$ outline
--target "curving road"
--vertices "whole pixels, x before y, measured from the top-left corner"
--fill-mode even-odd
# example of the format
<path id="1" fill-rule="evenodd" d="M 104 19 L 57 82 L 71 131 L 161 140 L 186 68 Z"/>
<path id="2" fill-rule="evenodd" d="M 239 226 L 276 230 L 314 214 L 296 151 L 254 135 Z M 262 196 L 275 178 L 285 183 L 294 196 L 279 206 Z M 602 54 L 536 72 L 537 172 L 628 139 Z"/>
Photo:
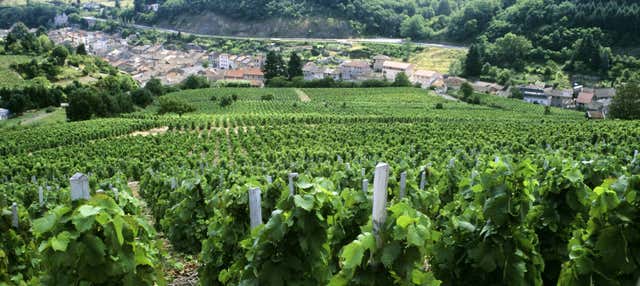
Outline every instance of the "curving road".
<path id="1" fill-rule="evenodd" d="M 355 42 L 368 43 L 377 43 L 400 44 L 407 42 L 403 39 L 395 38 L 384 38 L 380 37 L 376 38 L 305 38 L 291 37 L 293 38 L 285 37 L 252 37 L 234 36 L 212 35 L 193 33 L 172 29 L 162 28 L 144 25 L 134 24 L 126 24 L 122 23 L 123 25 L 144 30 L 155 30 L 168 33 L 176 33 L 180 32 L 186 35 L 193 35 L 198 37 L 226 39 L 249 40 L 271 41 L 294 42 L 306 42 L 310 41 L 319 42 L 334 42 L 351 43 Z M 412 42 L 412 44 L 423 47 L 434 47 L 452 49 L 467 49 L 467 47 L 463 46 L 447 44 L 422 42 Z M 83 17 L 83 19 L 104 22 L 109 20 L 92 17 Z"/>

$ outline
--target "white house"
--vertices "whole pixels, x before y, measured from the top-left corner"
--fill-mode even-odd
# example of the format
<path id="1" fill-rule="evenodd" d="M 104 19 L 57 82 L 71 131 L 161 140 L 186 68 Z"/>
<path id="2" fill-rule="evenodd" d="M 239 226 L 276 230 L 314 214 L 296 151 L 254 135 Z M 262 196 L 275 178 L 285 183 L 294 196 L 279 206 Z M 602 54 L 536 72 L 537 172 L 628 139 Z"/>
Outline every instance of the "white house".
<path id="1" fill-rule="evenodd" d="M 325 77 L 324 74 L 324 70 L 313 62 L 309 62 L 304 65 L 303 70 L 304 81 L 305 80 L 309 81 L 314 80 L 322 79 Z"/>
<path id="2" fill-rule="evenodd" d="M 413 84 L 419 83 L 420 84 L 422 88 L 429 88 L 436 80 L 441 79 L 442 79 L 442 75 L 436 71 L 418 70 L 413 74 L 412 79 Z"/>
<path id="3" fill-rule="evenodd" d="M 219 55 L 220 55 L 219 53 L 214 51 L 214 52 L 209 53 L 208 56 L 209 66 L 213 68 L 217 68 L 218 67 Z"/>
<path id="4" fill-rule="evenodd" d="M 394 81 L 397 75 L 402 72 L 406 74 L 410 79 L 413 75 L 414 64 L 400 62 L 390 61 L 385 61 L 383 64 L 383 75 L 390 81 Z"/>
<path id="5" fill-rule="evenodd" d="M 356 80 L 360 77 L 362 77 L 370 74 L 372 71 L 371 67 L 368 61 L 358 60 L 349 61 L 344 63 L 340 66 L 340 70 L 342 78 L 342 80 L 350 81 L 351 80 Z"/>
<path id="6" fill-rule="evenodd" d="M 336 69 L 326 68 L 323 73 L 325 78 L 331 78 L 335 81 L 337 81 L 341 79 L 341 74 L 339 70 Z"/>
<path id="7" fill-rule="evenodd" d="M 534 85 L 530 85 L 528 86 L 523 86 L 519 87 L 519 88 L 523 95 L 523 100 L 530 103 L 543 105 L 547 106 L 551 105 L 551 101 L 550 96 L 546 95 L 543 87 L 539 87 Z"/>
<path id="8" fill-rule="evenodd" d="M 377 55 L 373 57 L 374 62 L 373 66 L 373 70 L 376 72 L 381 72 L 383 69 L 383 65 L 385 61 L 391 60 L 391 58 L 385 55 Z"/>
<path id="9" fill-rule="evenodd" d="M 574 105 L 573 90 L 569 89 L 558 89 L 548 88 L 544 90 L 546 95 L 551 98 L 551 106 L 563 108 L 568 108 Z"/>
<path id="10" fill-rule="evenodd" d="M 10 112 L 10 111 L 6 109 L 0 108 L 0 120 L 5 120 L 9 118 Z"/>
<path id="11" fill-rule="evenodd" d="M 231 65 L 230 55 L 225 53 L 221 54 L 220 53 L 218 60 L 218 68 L 223 69 L 230 69 Z"/>

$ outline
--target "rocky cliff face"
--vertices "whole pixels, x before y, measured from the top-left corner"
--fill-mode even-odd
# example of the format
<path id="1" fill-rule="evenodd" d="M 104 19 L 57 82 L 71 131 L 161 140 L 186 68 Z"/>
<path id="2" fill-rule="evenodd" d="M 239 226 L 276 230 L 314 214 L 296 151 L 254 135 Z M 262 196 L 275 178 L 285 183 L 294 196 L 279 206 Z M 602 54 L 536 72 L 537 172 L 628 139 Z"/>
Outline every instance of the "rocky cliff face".
<path id="1" fill-rule="evenodd" d="M 303 37 L 326 38 L 340 38 L 354 36 L 358 34 L 353 30 L 348 21 L 329 18 L 315 17 L 299 19 L 256 19 L 252 21 L 238 20 L 215 13 L 207 12 L 199 15 L 180 16 L 172 20 L 159 21 L 158 26 L 166 28 L 173 28 L 194 33 L 215 35 L 236 36 L 277 37 Z"/>

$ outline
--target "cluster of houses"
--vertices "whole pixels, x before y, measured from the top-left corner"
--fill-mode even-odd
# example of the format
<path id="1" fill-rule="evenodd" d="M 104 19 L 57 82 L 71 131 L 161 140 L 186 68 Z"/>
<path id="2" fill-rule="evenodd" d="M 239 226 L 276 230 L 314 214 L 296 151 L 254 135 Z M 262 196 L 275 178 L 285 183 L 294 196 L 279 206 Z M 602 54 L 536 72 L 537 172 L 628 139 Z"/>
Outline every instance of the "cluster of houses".
<path id="1" fill-rule="evenodd" d="M 306 63 L 303 68 L 303 75 L 305 80 L 316 80 L 330 78 L 334 80 L 351 81 L 382 80 L 394 81 L 400 72 L 405 74 L 413 84 L 418 84 L 424 88 L 443 88 L 445 85 L 443 75 L 435 71 L 417 70 L 414 64 L 402 62 L 394 61 L 389 57 L 384 55 L 377 55 L 370 60 L 353 60 L 345 61 L 335 67 L 321 66 L 313 62 Z"/>
<path id="2" fill-rule="evenodd" d="M 160 79 L 163 84 L 176 84 L 181 82 L 191 75 L 199 75 L 207 77 L 210 81 L 225 80 L 246 80 L 255 86 L 260 87 L 264 85 L 264 76 L 260 70 L 264 62 L 264 56 L 243 56 L 214 53 L 209 53 L 196 45 L 189 45 L 187 51 L 168 49 L 161 45 L 149 45 L 137 46 L 127 44 L 135 35 L 125 39 L 117 35 L 113 35 L 101 32 L 86 31 L 72 28 L 63 28 L 50 31 L 49 38 L 57 44 L 73 46 L 84 44 L 88 52 L 102 58 L 114 66 L 128 73 L 138 82 L 143 85 L 152 78 Z"/>
<path id="3" fill-rule="evenodd" d="M 581 85 L 576 84 L 572 89 L 560 89 L 546 88 L 541 85 L 531 85 L 519 87 L 525 101 L 532 103 L 548 106 L 586 110 L 589 117 L 605 118 L 609 110 L 609 106 L 613 98 L 616 94 L 615 88 L 587 88 Z"/>

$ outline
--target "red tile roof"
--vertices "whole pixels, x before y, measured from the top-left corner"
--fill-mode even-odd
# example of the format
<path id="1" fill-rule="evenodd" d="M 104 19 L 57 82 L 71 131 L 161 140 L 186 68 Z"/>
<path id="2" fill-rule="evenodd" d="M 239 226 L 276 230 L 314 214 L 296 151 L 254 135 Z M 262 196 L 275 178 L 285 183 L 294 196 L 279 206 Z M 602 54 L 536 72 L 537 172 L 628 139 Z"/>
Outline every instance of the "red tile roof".
<path id="1" fill-rule="evenodd" d="M 593 93 L 585 92 L 580 92 L 577 99 L 577 103 L 586 104 L 587 104 L 591 103 L 594 96 L 594 94 Z"/>

